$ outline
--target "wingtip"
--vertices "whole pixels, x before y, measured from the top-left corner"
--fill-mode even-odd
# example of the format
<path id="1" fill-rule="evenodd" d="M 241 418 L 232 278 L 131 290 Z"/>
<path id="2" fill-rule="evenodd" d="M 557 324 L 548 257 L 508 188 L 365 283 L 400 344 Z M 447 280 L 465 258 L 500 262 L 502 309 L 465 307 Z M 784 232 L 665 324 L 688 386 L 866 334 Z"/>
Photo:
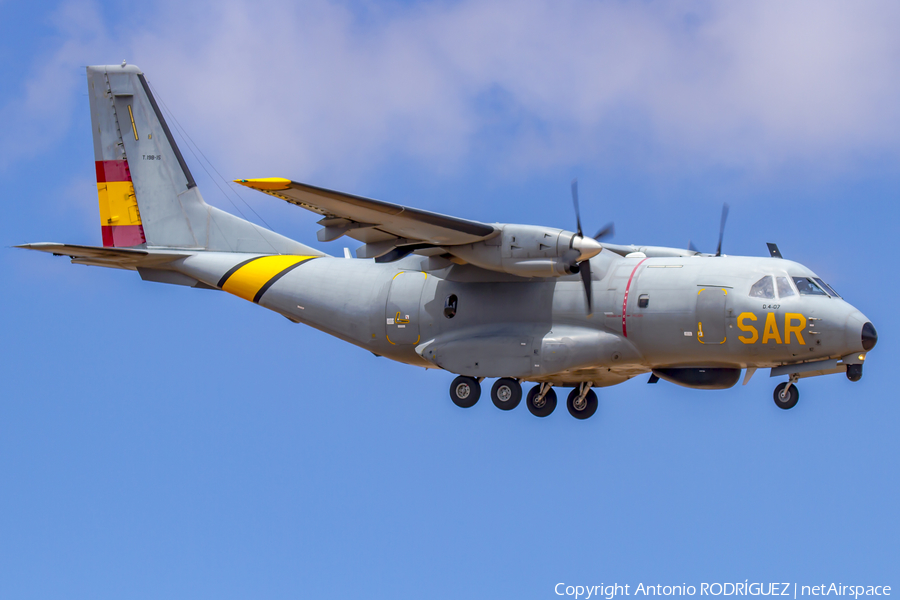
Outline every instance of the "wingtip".
<path id="1" fill-rule="evenodd" d="M 237 179 L 233 182 L 258 190 L 284 190 L 290 188 L 291 180 L 283 178 L 261 178 L 257 179 Z"/>

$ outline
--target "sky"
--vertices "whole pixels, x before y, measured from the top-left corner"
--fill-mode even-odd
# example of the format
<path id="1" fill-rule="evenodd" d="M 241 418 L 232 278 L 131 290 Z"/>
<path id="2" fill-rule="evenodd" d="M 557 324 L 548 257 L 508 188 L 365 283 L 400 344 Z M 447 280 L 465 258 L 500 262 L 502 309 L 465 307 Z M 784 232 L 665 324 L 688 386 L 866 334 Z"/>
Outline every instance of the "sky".
<path id="1" fill-rule="evenodd" d="M 556 598 L 555 585 L 667 584 L 752 581 L 900 586 L 898 403 L 889 372 L 898 332 L 892 264 L 900 191 L 900 5 L 890 2 L 539 1 L 353 2 L 258 0 L 0 2 L 0 171 L 4 184 L 0 240 L 4 320 L 0 370 L 0 598 Z M 449 373 L 399 365 L 225 294 L 141 281 L 135 273 L 69 264 L 67 259 L 10 248 L 19 243 L 46 241 L 101 244 L 84 66 L 124 61 L 141 66 L 162 104 L 207 202 L 336 255 L 356 241 L 315 242 L 316 215 L 229 183 L 235 178 L 282 177 L 484 222 L 513 222 L 575 228 L 568 183 L 578 176 L 585 229 L 616 223 L 616 242 L 714 249 L 722 203 L 731 207 L 723 248 L 727 254 L 765 256 L 767 241 L 821 275 L 874 322 L 880 337 L 858 384 L 838 375 L 802 380 L 798 407 L 782 412 L 771 401 L 775 381 L 761 371 L 746 385 L 711 393 L 637 379 L 601 391 L 598 414 L 581 423 L 562 410 L 538 420 L 522 406 L 506 414 L 484 399 L 467 411 L 448 400 Z"/>

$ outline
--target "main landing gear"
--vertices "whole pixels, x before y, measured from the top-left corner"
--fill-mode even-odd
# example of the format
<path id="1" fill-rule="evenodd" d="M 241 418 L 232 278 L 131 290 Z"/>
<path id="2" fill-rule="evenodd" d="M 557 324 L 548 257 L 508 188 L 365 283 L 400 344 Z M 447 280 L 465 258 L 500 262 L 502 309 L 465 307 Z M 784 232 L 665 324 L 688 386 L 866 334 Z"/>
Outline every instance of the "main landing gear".
<path id="1" fill-rule="evenodd" d="M 598 401 L 596 393 L 591 388 L 592 382 L 586 382 L 573 389 L 568 396 L 567 401 L 567 409 L 572 416 L 578 419 L 583 420 L 592 416 L 596 411 L 598 407 Z"/>
<path id="2" fill-rule="evenodd" d="M 505 411 L 511 410 L 516 407 L 520 403 L 522 396 L 522 390 L 521 386 L 517 380 L 510 378 L 501 378 L 496 381 L 492 387 L 491 392 L 491 398 L 494 405 L 498 408 Z"/>
<path id="3" fill-rule="evenodd" d="M 533 387 L 529 392 L 526 399 L 526 404 L 532 415 L 539 417 L 545 417 L 550 415 L 555 409 L 557 405 L 557 396 L 551 385 L 547 383 L 542 383 Z"/>
<path id="4" fill-rule="evenodd" d="M 797 377 L 791 377 L 789 381 L 780 384 L 775 388 L 773 396 L 775 403 L 779 408 L 787 410 L 795 406 L 799 399 L 799 390 L 796 385 Z"/>
<path id="5" fill-rule="evenodd" d="M 475 405 L 480 397 L 481 391 L 480 380 L 471 377 L 463 376 L 459 376 L 454 379 L 450 387 L 450 396 L 453 403 L 462 408 L 469 408 Z"/>
<path id="6" fill-rule="evenodd" d="M 588 419 L 595 413 L 598 407 L 597 395 L 592 389 L 592 382 L 585 382 L 578 385 L 568 396 L 566 404 L 570 414 L 580 420 Z M 525 396 L 525 404 L 532 415 L 539 417 L 546 417 L 553 413 L 557 405 L 557 394 L 550 383 L 541 383 L 532 387 Z M 521 383 L 514 378 L 499 378 L 491 388 L 491 400 L 496 407 L 505 411 L 512 410 L 520 404 L 523 394 Z M 469 408 L 475 405 L 480 398 L 482 378 L 459 376 L 454 379 L 450 387 L 450 396 L 453 403 L 462 408 Z"/>

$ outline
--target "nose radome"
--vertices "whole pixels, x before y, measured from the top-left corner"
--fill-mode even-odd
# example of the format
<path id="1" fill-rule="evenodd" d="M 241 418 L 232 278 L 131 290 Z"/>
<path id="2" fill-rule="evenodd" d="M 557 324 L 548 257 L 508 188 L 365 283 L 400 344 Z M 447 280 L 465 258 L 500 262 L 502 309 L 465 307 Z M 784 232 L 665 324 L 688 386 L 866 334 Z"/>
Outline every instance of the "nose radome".
<path id="1" fill-rule="evenodd" d="M 866 351 L 870 351 L 876 345 L 878 337 L 875 329 L 871 322 L 867 322 L 862 326 L 861 337 L 863 347 Z"/>

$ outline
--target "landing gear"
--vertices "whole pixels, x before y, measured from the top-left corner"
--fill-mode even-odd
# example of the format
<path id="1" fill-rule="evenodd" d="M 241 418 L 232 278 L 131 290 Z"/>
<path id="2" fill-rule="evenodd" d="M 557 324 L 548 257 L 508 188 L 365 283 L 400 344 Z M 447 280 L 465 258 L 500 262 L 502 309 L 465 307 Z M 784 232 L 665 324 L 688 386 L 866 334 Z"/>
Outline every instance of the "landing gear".
<path id="1" fill-rule="evenodd" d="M 475 378 L 464 376 L 458 376 L 452 382 L 450 388 L 450 396 L 453 403 L 462 408 L 469 408 L 475 405 L 480 397 L 481 389 L 480 382 Z"/>
<path id="2" fill-rule="evenodd" d="M 596 393 L 591 389 L 592 383 L 587 382 L 581 384 L 577 387 L 568 395 L 567 402 L 567 409 L 572 416 L 578 419 L 583 420 L 592 416 L 596 411 L 598 407 L 598 401 Z"/>
<path id="3" fill-rule="evenodd" d="M 526 402 L 529 412 L 535 416 L 540 417 L 545 417 L 550 415 L 555 409 L 557 405 L 557 396 L 551 385 L 547 383 L 542 383 L 531 388 L 526 397 Z"/>
<path id="4" fill-rule="evenodd" d="M 501 378 L 496 381 L 492 387 L 491 392 L 491 398 L 494 405 L 498 408 L 505 411 L 512 410 L 520 403 L 522 396 L 522 390 L 521 386 L 517 380 L 510 378 Z"/>
<path id="5" fill-rule="evenodd" d="M 787 410 L 795 406 L 799 399 L 799 390 L 795 384 L 795 381 L 792 380 L 787 382 L 779 384 L 775 389 L 773 395 L 775 403 L 779 408 Z"/>

